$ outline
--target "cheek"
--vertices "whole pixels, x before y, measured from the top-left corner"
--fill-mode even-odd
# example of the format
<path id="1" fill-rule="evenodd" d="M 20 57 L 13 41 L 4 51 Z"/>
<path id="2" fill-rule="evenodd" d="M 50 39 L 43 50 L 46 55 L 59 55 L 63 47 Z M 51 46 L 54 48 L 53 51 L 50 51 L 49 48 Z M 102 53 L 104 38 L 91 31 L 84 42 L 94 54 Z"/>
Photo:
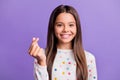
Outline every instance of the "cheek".
<path id="1" fill-rule="evenodd" d="M 53 31 L 57 34 L 61 33 L 61 29 L 59 28 L 55 28 L 54 30 L 56 31 Z"/>
<path id="2" fill-rule="evenodd" d="M 60 32 L 56 27 L 54 30 L 56 38 L 57 36 L 58 38 L 58 36 Z"/>
<path id="3" fill-rule="evenodd" d="M 78 29 L 74 28 L 73 27 L 72 31 L 76 36 L 77 31 L 77 30 Z"/>

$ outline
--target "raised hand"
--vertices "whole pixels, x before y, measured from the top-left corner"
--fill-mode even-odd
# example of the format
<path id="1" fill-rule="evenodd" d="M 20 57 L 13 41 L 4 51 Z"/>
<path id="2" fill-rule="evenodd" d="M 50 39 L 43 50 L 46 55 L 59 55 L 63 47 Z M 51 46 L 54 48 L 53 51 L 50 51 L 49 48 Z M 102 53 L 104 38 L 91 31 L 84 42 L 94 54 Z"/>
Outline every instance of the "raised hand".
<path id="1" fill-rule="evenodd" d="M 33 37 L 32 42 L 28 51 L 29 52 L 29 56 L 30 55 L 37 59 L 38 63 L 42 66 L 46 66 L 46 58 L 43 48 L 39 48 L 41 47 L 38 45 L 39 38 L 34 38 Z"/>

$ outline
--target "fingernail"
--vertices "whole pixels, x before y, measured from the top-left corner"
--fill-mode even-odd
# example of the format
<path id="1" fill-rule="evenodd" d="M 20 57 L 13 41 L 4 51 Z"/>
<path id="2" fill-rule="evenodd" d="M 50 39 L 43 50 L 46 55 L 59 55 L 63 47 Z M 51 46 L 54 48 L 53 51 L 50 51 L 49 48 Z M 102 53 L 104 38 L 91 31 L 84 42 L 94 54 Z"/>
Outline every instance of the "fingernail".
<path id="1" fill-rule="evenodd" d="M 33 40 L 35 40 L 35 37 L 33 37 Z"/>
<path id="2" fill-rule="evenodd" d="M 39 40 L 39 38 L 36 39 Z"/>

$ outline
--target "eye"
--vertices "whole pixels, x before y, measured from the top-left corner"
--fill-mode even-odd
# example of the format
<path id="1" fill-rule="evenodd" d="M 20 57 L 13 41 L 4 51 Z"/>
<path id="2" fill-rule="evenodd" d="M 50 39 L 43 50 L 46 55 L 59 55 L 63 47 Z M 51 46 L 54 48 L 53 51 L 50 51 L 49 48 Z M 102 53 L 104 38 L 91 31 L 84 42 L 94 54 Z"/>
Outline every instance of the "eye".
<path id="1" fill-rule="evenodd" d="M 69 24 L 70 27 L 74 27 L 74 24 Z"/>
<path id="2" fill-rule="evenodd" d="M 63 25 L 61 24 L 56 24 L 57 27 L 61 27 Z"/>

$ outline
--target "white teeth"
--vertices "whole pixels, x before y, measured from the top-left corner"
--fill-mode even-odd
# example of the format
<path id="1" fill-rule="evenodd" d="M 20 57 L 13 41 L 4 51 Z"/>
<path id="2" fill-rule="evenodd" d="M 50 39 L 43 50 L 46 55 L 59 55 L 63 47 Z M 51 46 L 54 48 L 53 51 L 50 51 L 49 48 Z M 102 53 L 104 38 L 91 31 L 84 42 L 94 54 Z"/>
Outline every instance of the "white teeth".
<path id="1" fill-rule="evenodd" d="M 70 35 L 66 34 L 64 34 L 60 36 L 65 39 L 68 38 L 69 38 Z"/>

